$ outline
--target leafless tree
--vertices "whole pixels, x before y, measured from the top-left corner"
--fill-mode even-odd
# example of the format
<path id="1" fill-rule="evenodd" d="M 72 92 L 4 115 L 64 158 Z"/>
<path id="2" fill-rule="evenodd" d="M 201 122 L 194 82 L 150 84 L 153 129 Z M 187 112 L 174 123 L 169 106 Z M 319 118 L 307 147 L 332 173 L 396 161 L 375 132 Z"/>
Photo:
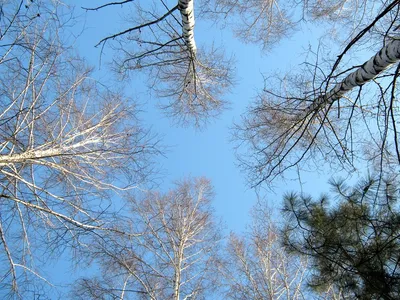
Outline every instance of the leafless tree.
<path id="1" fill-rule="evenodd" d="M 225 59 L 223 51 L 217 49 L 210 45 L 206 48 L 197 46 L 194 37 L 195 19 L 194 0 L 182 0 L 176 1 L 155 0 L 151 1 L 130 1 L 112 2 L 96 7 L 85 9 L 90 10 L 106 9 L 110 6 L 122 6 L 133 9 L 126 20 L 128 28 L 104 38 L 96 45 L 103 47 L 109 44 L 116 51 L 114 65 L 117 72 L 124 76 L 128 75 L 133 71 L 147 72 L 149 80 L 149 85 L 156 93 L 157 97 L 166 98 L 167 102 L 161 103 L 161 107 L 166 109 L 167 114 L 184 124 L 191 123 L 198 125 L 205 123 L 209 117 L 217 114 L 226 106 L 222 96 L 232 85 L 232 79 L 233 67 L 231 59 Z"/>
<path id="2" fill-rule="evenodd" d="M 228 241 L 226 248 L 226 255 L 225 259 L 227 262 L 221 269 L 227 284 L 226 295 L 226 299 L 278 299 L 282 298 L 291 299 L 305 299 L 302 290 L 305 277 L 307 264 L 306 262 L 290 256 L 285 253 L 284 248 L 280 245 L 279 230 L 273 223 L 270 212 L 266 205 L 260 202 L 254 208 L 252 215 L 252 224 L 249 232 L 242 236 L 232 233 Z"/>
<path id="3" fill-rule="evenodd" d="M 310 272 L 307 260 L 287 253 L 282 243 L 282 239 L 281 228 L 277 224 L 276 219 L 266 201 L 260 200 L 253 208 L 251 213 L 252 221 L 249 231 L 242 235 L 232 233 L 226 246 L 226 252 L 225 263 L 221 264 L 221 270 L 225 281 L 224 282 L 226 286 L 224 299 L 340 299 L 339 293 L 332 288 L 323 291 L 319 294 L 313 292 L 307 288 L 307 282 Z"/>
<path id="4" fill-rule="evenodd" d="M 28 299 L 40 294 L 40 283 L 51 285 L 41 274 L 41 263 L 46 264 L 52 255 L 56 255 L 65 247 L 85 247 L 86 237 L 96 231 L 111 231 L 123 234 L 112 224 L 107 222 L 110 195 L 135 187 L 151 170 L 150 155 L 156 152 L 154 142 L 147 131 L 143 130 L 135 120 L 135 107 L 120 95 L 107 89 L 89 76 L 91 71 L 85 68 L 82 60 L 72 55 L 64 40 L 67 20 L 71 17 L 66 9 L 52 2 L 38 1 L 3 1 L 0 5 L 0 216 L 0 298 L 14 297 Z"/>
<path id="5" fill-rule="evenodd" d="M 372 167 L 381 172 L 385 168 L 398 168 L 400 161 L 397 124 L 399 107 L 396 99 L 398 95 L 397 82 L 399 69 L 396 65 L 400 58 L 400 45 L 397 32 L 399 1 L 393 1 L 378 11 L 375 18 L 347 44 L 334 62 L 327 61 L 321 53 L 317 53 L 316 62 L 307 64 L 301 75 L 290 75 L 279 79 L 275 85 L 273 80 L 267 80 L 264 92 L 260 94 L 258 101 L 252 105 L 243 119 L 243 123 L 238 125 L 236 133 L 239 140 L 252 149 L 250 155 L 241 157 L 243 165 L 249 172 L 252 184 L 256 186 L 264 182 L 270 183 L 277 177 L 283 175 L 286 171 L 295 167 L 300 169 L 315 170 L 327 163 L 336 170 L 345 170 L 351 173 L 360 168 Z M 375 54 L 359 66 L 350 60 L 353 66 L 349 68 L 346 59 L 356 52 L 366 48 Z"/>
<path id="6" fill-rule="evenodd" d="M 218 285 L 216 268 L 221 247 L 221 226 L 214 216 L 210 203 L 213 197 L 213 192 L 210 182 L 203 178 L 196 178 L 182 181 L 177 184 L 175 189 L 164 195 L 150 191 L 141 199 L 134 198 L 130 200 L 131 229 L 133 233 L 141 233 L 135 237 L 130 237 L 112 234 L 105 239 L 98 239 L 92 246 L 94 250 L 93 258 L 102 266 L 102 276 L 97 278 L 82 278 L 74 287 L 73 295 L 75 299 L 206 299 Z"/>
<path id="7" fill-rule="evenodd" d="M 281 40 L 288 37 L 299 29 L 302 23 L 309 22 L 327 23 L 335 27 L 344 25 L 350 29 L 350 36 L 357 32 L 357 29 L 372 21 L 373 15 L 368 12 L 377 10 L 378 7 L 387 5 L 391 1 L 381 1 L 379 4 L 371 0 L 330 0 L 326 1 L 316 0 L 289 1 L 277 0 L 200 0 L 202 13 L 216 21 L 232 27 L 238 38 L 247 43 L 253 43 L 261 45 L 264 50 L 270 50 Z"/>

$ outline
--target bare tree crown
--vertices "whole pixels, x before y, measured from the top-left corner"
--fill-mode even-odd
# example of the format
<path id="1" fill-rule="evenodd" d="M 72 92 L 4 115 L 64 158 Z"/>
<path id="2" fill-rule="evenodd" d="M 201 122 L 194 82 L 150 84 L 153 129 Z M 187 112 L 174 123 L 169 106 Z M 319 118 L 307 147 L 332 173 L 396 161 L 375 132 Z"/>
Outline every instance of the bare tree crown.
<path id="1" fill-rule="evenodd" d="M 150 155 L 157 152 L 150 135 L 134 119 L 136 113 L 135 106 L 119 94 L 107 89 L 91 77 L 91 73 L 82 60 L 72 55 L 64 40 L 63 31 L 68 14 L 58 14 L 62 8 L 45 1 L 35 1 L 25 8 L 24 1 L 7 1 L 0 4 L 0 91 L 0 240 L 0 297 L 9 297 L 29 298 L 51 284 L 41 275 L 40 265 L 54 253 L 68 247 L 85 247 L 86 237 L 92 232 L 108 230 L 122 234 L 115 226 L 107 221 L 110 216 L 106 209 L 110 205 L 109 198 L 111 194 L 130 189 L 143 182 L 151 170 Z"/>

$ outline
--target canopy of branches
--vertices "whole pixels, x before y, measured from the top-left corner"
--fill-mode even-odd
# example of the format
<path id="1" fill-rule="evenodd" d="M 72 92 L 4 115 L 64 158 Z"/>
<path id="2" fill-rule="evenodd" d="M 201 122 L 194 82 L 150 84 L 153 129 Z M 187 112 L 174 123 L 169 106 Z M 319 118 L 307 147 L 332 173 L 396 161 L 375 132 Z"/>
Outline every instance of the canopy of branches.
<path id="1" fill-rule="evenodd" d="M 51 283 L 43 275 L 47 262 L 65 252 L 79 254 L 89 266 L 97 265 L 102 272 L 81 279 L 75 284 L 71 296 L 82 299 L 205 299 L 216 293 L 227 299 L 262 299 L 324 297 L 398 299 L 400 290 L 399 257 L 399 214 L 397 178 L 387 178 L 384 174 L 398 174 L 400 164 L 398 87 L 400 52 L 399 21 L 400 1 L 346 0 L 132 0 L 108 1 L 79 9 L 90 15 L 122 6 L 124 22 L 112 33 L 104 33 L 96 45 L 100 59 L 110 50 L 109 75 L 128 83 L 139 74 L 145 74 L 147 87 L 165 113 L 181 124 L 201 126 L 228 107 L 226 96 L 233 86 L 235 69 L 230 47 L 215 47 L 210 35 L 204 34 L 200 43 L 195 32 L 202 21 L 230 27 L 242 42 L 259 44 L 265 53 L 306 24 L 314 24 L 329 33 L 329 40 L 321 40 L 316 51 L 310 51 L 299 73 L 277 74 L 265 78 L 265 86 L 234 128 L 239 163 L 246 170 L 252 186 L 271 185 L 278 177 L 286 177 L 290 170 L 303 171 L 338 171 L 350 175 L 356 171 L 373 170 L 377 175 L 350 189 L 341 181 L 333 182 L 336 203 L 329 205 L 327 196 L 315 201 L 303 195 L 291 194 L 285 198 L 286 225 L 282 247 L 279 225 L 274 225 L 267 206 L 257 206 L 253 212 L 253 222 L 245 236 L 234 233 L 224 242 L 223 229 L 212 208 L 213 191 L 210 181 L 204 178 L 184 179 L 167 193 L 146 190 L 155 169 L 153 159 L 160 151 L 157 138 L 138 121 L 138 109 L 134 102 L 123 94 L 124 87 L 108 87 L 94 78 L 94 72 L 76 52 L 75 15 L 67 1 L 25 0 L 0 0 L 0 298 L 28 299 L 45 295 Z M 314 292 L 305 289 L 305 279 L 309 279 Z"/>

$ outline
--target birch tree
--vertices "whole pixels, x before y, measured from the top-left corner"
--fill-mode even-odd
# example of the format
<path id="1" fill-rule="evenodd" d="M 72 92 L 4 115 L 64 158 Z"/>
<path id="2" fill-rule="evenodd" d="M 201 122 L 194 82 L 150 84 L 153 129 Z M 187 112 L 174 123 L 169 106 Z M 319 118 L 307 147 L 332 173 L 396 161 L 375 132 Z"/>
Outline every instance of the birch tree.
<path id="1" fill-rule="evenodd" d="M 134 119 L 136 113 L 133 105 L 121 95 L 106 88 L 90 77 L 91 73 L 82 60 L 72 55 L 64 40 L 65 33 L 70 15 L 66 8 L 43 1 L 28 2 L 20 1 L 7 1 L 0 4 L 0 170 L 0 295 L 2 299 L 39 297 L 51 283 L 41 274 L 42 266 L 48 264 L 50 258 L 56 256 L 67 247 L 72 247 L 75 251 L 86 246 L 87 236 L 94 232 L 111 231 L 123 234 L 107 221 L 110 215 L 106 208 L 111 205 L 110 196 L 116 192 L 132 188 L 143 181 L 150 170 L 150 154 L 156 153 L 151 137 Z"/>
<path id="2" fill-rule="evenodd" d="M 148 76 L 149 87 L 154 91 L 157 97 L 167 99 L 159 105 L 165 109 L 166 113 L 182 124 L 190 124 L 201 125 L 207 121 L 208 117 L 217 115 L 225 106 L 223 95 L 232 85 L 233 68 L 231 59 L 225 58 L 224 52 L 211 45 L 205 47 L 199 46 L 196 42 L 194 33 L 195 27 L 195 0 L 155 0 L 151 1 L 129 1 L 111 2 L 97 7 L 85 8 L 89 11 L 95 11 L 118 5 L 133 12 L 126 17 L 126 27 L 119 32 L 106 36 L 96 45 L 103 48 L 109 45 L 115 51 L 114 68 L 123 78 L 127 78 L 134 71 L 145 72 Z"/>
<path id="3" fill-rule="evenodd" d="M 250 180 L 254 186 L 264 183 L 270 183 L 276 178 L 284 175 L 291 169 L 315 171 L 327 165 L 336 171 L 344 170 L 351 173 L 369 166 L 382 173 L 385 168 L 394 169 L 400 165 L 400 153 L 398 147 L 398 104 L 397 100 L 398 92 L 397 85 L 398 71 L 397 64 L 400 58 L 400 52 L 397 29 L 399 1 L 392 1 L 376 11 L 376 17 L 368 24 L 346 45 L 335 61 L 330 61 L 320 53 L 316 53 L 316 61 L 312 63 L 307 62 L 301 75 L 291 74 L 276 80 L 267 79 L 265 88 L 236 129 L 237 138 L 251 149 L 251 155 L 241 157 L 242 166 L 249 171 Z M 362 47 L 374 51 L 370 58 L 359 64 L 350 59 L 352 67 L 348 68 L 345 61 L 358 51 Z"/>
<path id="4" fill-rule="evenodd" d="M 232 233 L 226 246 L 226 264 L 223 264 L 221 269 L 226 285 L 226 290 L 225 299 L 305 299 L 304 286 L 307 270 L 307 264 L 306 260 L 299 259 L 294 256 L 287 255 L 284 249 L 281 245 L 279 230 L 272 220 L 271 211 L 264 202 L 259 202 L 252 211 L 252 224 L 248 233 L 242 236 Z"/>
<path id="5" fill-rule="evenodd" d="M 231 28 L 239 39 L 246 43 L 253 43 L 261 46 L 263 50 L 268 51 L 283 39 L 289 37 L 297 31 L 301 29 L 301 25 L 307 23 L 312 23 L 325 25 L 329 24 L 329 27 L 339 27 L 341 32 L 338 35 L 343 34 L 343 26 L 351 31 L 344 37 L 340 37 L 346 39 L 357 33 L 357 30 L 372 21 L 375 13 L 369 13 L 376 11 L 378 7 L 387 5 L 392 1 L 381 1 L 381 3 L 371 0 L 330 0 L 326 1 L 316 0 L 304 0 L 300 1 L 290 0 L 252 0 L 248 1 L 244 0 L 202 0 L 202 12 L 207 16 L 215 21 Z"/>
<path id="6" fill-rule="evenodd" d="M 212 187 L 209 181 L 203 178 L 195 178 L 178 182 L 175 188 L 166 194 L 149 192 L 142 198 L 134 198 L 130 200 L 131 230 L 141 235 L 128 239 L 120 235 L 111 235 L 106 239 L 99 239 L 92 245 L 94 249 L 93 257 L 102 266 L 102 276 L 95 278 L 82 278 L 74 287 L 73 295 L 75 299 L 182 299 L 207 299 L 217 287 L 218 273 L 216 269 L 221 245 L 221 228 L 213 213 L 210 203 L 213 197 Z"/>

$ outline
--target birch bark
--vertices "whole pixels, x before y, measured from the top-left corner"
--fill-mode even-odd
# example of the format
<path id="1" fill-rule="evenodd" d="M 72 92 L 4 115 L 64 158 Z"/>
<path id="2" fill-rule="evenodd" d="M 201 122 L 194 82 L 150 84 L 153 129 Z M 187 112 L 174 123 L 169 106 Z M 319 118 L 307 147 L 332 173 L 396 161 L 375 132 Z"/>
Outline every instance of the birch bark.
<path id="1" fill-rule="evenodd" d="M 179 0 L 178 3 L 178 8 L 181 14 L 182 20 L 182 29 L 183 37 L 188 48 L 188 49 L 193 56 L 193 58 L 196 54 L 197 49 L 194 37 L 194 27 L 195 23 L 194 14 L 194 0 Z"/>
<path id="2" fill-rule="evenodd" d="M 400 60 L 400 40 L 393 40 L 385 46 L 376 54 L 355 71 L 347 76 L 344 80 L 337 84 L 327 93 L 317 98 L 311 105 L 307 107 L 297 120 L 301 120 L 317 109 L 321 109 L 326 106 L 331 104 L 342 97 L 348 92 L 354 88 L 364 85 L 367 82 L 373 79 L 382 72 Z"/>

